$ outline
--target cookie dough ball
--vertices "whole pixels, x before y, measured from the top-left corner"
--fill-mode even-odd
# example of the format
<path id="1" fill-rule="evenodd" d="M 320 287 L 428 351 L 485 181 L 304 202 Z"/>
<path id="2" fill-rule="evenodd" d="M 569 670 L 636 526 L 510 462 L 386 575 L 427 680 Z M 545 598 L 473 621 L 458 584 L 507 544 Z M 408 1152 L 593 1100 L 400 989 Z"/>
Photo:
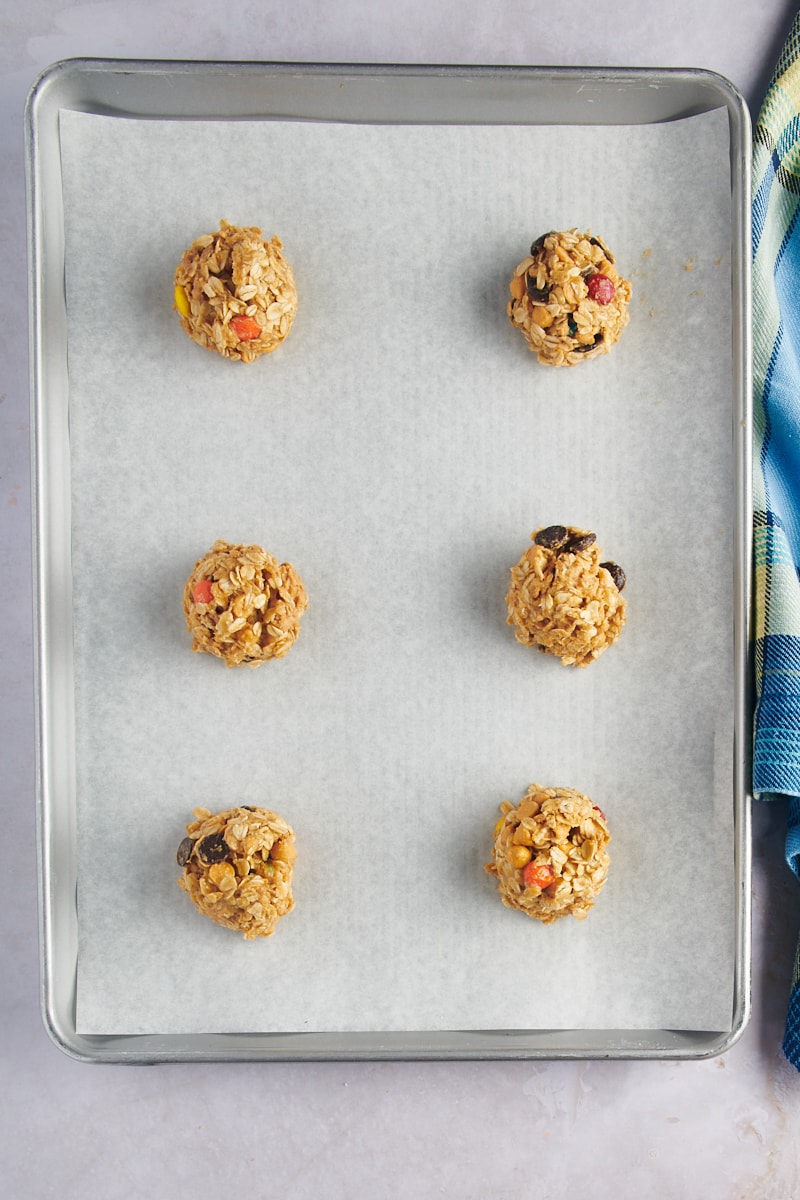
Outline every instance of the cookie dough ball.
<path id="1" fill-rule="evenodd" d="M 567 232 L 550 232 L 539 237 L 532 245 L 530 255 L 517 266 L 510 285 L 511 297 L 506 310 L 512 325 L 520 330 L 540 362 L 555 366 L 574 365 L 609 352 L 629 320 L 628 307 L 631 295 L 631 283 L 618 274 L 613 255 L 599 238 L 573 229 Z"/>
<path id="2" fill-rule="evenodd" d="M 218 656 L 229 668 L 244 664 L 256 667 L 266 660 L 283 657 L 289 652 L 299 633 L 301 617 L 308 604 L 307 594 L 297 571 L 290 563 L 281 563 L 257 545 L 240 545 L 218 540 L 207 554 L 198 560 L 185 585 L 183 603 L 187 626 L 193 638 L 192 650 Z"/>
<path id="3" fill-rule="evenodd" d="M 563 664 L 584 667 L 590 664 L 618 638 L 625 623 L 626 602 L 620 594 L 625 585 L 625 573 L 615 562 L 603 561 L 594 533 L 574 527 L 555 525 L 537 530 L 531 535 L 533 544 L 511 570 L 511 583 L 506 599 L 508 611 L 507 623 L 514 626 L 517 641 L 526 646 L 534 646 L 560 658 Z"/>
<path id="4" fill-rule="evenodd" d="M 240 932 L 248 940 L 272 935 L 280 918 L 293 909 L 292 876 L 296 853 L 293 830 L 280 815 L 266 809 L 242 806 L 214 814 L 206 809 L 195 809 L 195 821 L 187 826 L 187 834 L 178 847 L 177 860 L 182 869 L 178 884 L 188 895 L 199 912 L 218 924 Z"/>
<path id="5" fill-rule="evenodd" d="M 499 806 L 502 815 L 495 828 L 493 859 L 484 869 L 496 878 L 502 903 L 546 924 L 569 915 L 584 920 L 605 882 L 610 861 L 607 849 L 610 837 L 604 814 L 588 797 L 571 788 L 545 788 L 533 783 L 517 806 L 507 801 Z"/>
<path id="6" fill-rule="evenodd" d="M 219 232 L 200 237 L 185 251 L 174 275 L 174 306 L 180 315 L 182 327 L 196 343 L 229 359 L 250 362 L 275 350 L 289 334 L 297 311 L 297 291 L 291 267 L 283 255 L 281 240 L 276 236 L 265 242 L 258 227 L 238 227 L 221 220 Z"/>

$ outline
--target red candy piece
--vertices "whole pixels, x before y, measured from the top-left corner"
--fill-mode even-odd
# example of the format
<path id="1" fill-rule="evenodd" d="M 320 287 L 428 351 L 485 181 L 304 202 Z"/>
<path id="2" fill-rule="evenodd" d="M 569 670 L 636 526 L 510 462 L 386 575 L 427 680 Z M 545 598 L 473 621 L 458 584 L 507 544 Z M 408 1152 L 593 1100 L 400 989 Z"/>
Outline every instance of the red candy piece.
<path id="1" fill-rule="evenodd" d="M 239 315 L 231 318 L 230 325 L 239 340 L 243 342 L 259 338 L 262 332 L 261 327 L 255 319 L 246 315 Z"/>
<path id="2" fill-rule="evenodd" d="M 604 811 L 598 806 L 593 804 L 593 809 L 598 812 L 603 820 L 607 820 Z"/>
<path id="3" fill-rule="evenodd" d="M 542 890 L 553 883 L 555 879 L 555 874 L 551 866 L 547 864 L 541 864 L 537 865 L 530 861 L 524 868 L 522 874 L 523 882 L 526 887 L 536 886 Z"/>
<path id="4" fill-rule="evenodd" d="M 615 286 L 611 280 L 607 276 L 597 273 L 587 278 L 587 286 L 589 297 L 601 305 L 606 305 L 612 301 L 615 295 Z"/>
<path id="5" fill-rule="evenodd" d="M 212 591 L 211 580 L 203 579 L 194 585 L 192 595 L 195 603 L 209 604 L 212 600 Z"/>

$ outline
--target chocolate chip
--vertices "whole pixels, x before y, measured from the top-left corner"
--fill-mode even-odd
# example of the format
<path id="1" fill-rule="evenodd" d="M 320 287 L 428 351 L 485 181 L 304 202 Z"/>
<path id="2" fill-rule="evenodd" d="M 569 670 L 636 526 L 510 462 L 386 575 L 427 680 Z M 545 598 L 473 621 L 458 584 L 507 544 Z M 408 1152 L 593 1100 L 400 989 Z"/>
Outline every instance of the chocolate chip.
<path id="1" fill-rule="evenodd" d="M 222 835 L 218 833 L 204 838 L 198 845 L 197 850 L 199 859 L 205 864 L 219 863 L 228 859 L 231 852 Z"/>
<path id="2" fill-rule="evenodd" d="M 603 342 L 603 333 L 600 332 L 596 334 L 593 342 L 589 344 L 581 344 L 575 347 L 572 352 L 577 353 L 586 353 L 594 349 Z"/>
<path id="3" fill-rule="evenodd" d="M 626 576 L 624 570 L 617 564 L 613 562 L 604 562 L 599 565 L 609 572 L 615 585 L 620 592 L 624 589 L 626 582 Z"/>
<path id="4" fill-rule="evenodd" d="M 549 300 L 551 290 L 549 286 L 540 289 L 534 283 L 533 278 L 530 274 L 526 274 L 525 278 L 527 294 L 532 301 L 541 304 L 546 304 Z"/>
<path id="5" fill-rule="evenodd" d="M 583 535 L 578 535 L 569 539 L 566 544 L 562 547 L 562 552 L 579 553 L 587 549 L 595 543 L 597 536 L 593 533 L 588 533 Z"/>
<path id="6" fill-rule="evenodd" d="M 568 540 L 568 532 L 567 528 L 561 525 L 554 525 L 549 527 L 544 528 L 537 533 L 534 540 L 536 544 L 549 549 L 558 549 Z"/>
<path id="7" fill-rule="evenodd" d="M 178 848 L 177 855 L 177 861 L 179 866 L 184 867 L 188 862 L 191 856 L 194 845 L 193 839 L 189 837 L 185 837 L 181 842 Z"/>
<path id="8" fill-rule="evenodd" d="M 535 257 L 540 249 L 543 247 L 545 239 L 555 231 L 548 231 L 547 233 L 543 234 L 532 243 L 530 250 L 530 255 Z"/>

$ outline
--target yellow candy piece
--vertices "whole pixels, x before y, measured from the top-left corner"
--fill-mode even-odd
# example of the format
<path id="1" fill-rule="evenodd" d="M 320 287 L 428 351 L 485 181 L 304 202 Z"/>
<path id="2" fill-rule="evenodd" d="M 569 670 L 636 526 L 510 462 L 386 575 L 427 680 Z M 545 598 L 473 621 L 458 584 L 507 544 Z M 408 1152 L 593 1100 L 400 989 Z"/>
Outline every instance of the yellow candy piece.
<path id="1" fill-rule="evenodd" d="M 547 308 L 542 306 L 535 306 L 531 312 L 531 320 L 541 328 L 548 328 L 553 322 L 554 318 Z"/>
<path id="2" fill-rule="evenodd" d="M 235 874 L 233 866 L 228 862 L 213 863 L 209 868 L 208 875 L 211 880 L 216 886 L 221 887 L 227 879 L 233 880 Z"/>
<path id="3" fill-rule="evenodd" d="M 177 285 L 174 290 L 174 297 L 175 307 L 181 316 L 186 317 L 190 314 L 190 306 L 187 294 L 183 286 Z"/>
<path id="4" fill-rule="evenodd" d="M 496 823 L 494 830 L 494 837 L 496 837 L 504 823 L 504 817 L 501 817 Z"/>
<path id="5" fill-rule="evenodd" d="M 508 852 L 508 859 L 512 867 L 516 869 L 522 869 L 531 861 L 532 855 L 532 849 L 523 845 L 512 845 Z"/>

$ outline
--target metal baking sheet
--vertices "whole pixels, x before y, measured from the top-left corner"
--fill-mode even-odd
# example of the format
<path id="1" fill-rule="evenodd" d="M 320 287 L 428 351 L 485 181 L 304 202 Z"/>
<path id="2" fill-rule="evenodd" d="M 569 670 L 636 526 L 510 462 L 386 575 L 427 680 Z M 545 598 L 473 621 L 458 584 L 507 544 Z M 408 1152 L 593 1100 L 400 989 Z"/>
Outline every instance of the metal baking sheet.
<path id="1" fill-rule="evenodd" d="M 743 101 L 727 82 L 704 71 L 596 71 L 525 68 L 448 68 L 80 61 L 56 64 L 31 92 L 27 116 L 30 199 L 32 400 L 35 437 L 35 526 L 38 674 L 38 805 L 41 857 L 43 1011 L 56 1044 L 77 1057 L 102 1061 L 364 1057 L 702 1057 L 727 1048 L 743 1029 L 749 1006 L 749 898 L 747 628 L 749 589 L 749 124 Z M 338 149 L 383 126 L 423 131 L 408 143 L 416 154 L 463 146 L 462 133 L 478 130 L 485 145 L 493 129 L 527 131 L 552 126 L 601 136 L 600 128 L 671 124 L 716 113 L 728 156 L 730 195 L 729 245 L 722 248 L 730 294 L 730 330 L 721 359 L 730 388 L 729 411 L 713 456 L 732 486 L 723 512 L 716 492 L 708 508 L 720 518 L 729 576 L 706 588 L 709 610 L 717 602 L 731 615 L 719 666 L 722 722 L 711 751 L 729 790 L 712 798 L 730 817 L 729 859 L 722 862 L 731 904 L 729 951 L 730 1017 L 714 1029 L 651 1029 L 634 1020 L 620 1028 L 555 1028 L 553 1020 L 492 1028 L 462 1007 L 457 1028 L 404 1021 L 402 1003 L 386 998 L 387 1025 L 359 1028 L 360 1011 L 327 1025 L 324 1020 L 271 1026 L 268 1005 L 262 1022 L 198 1028 L 150 1016 L 142 1033 L 108 1016 L 102 1032 L 88 1032 L 78 1016 L 80 982 L 92 979 L 82 947 L 97 951 L 93 930 L 86 927 L 91 882 L 84 873 L 84 913 L 75 898 L 101 813 L 91 782 L 108 716 L 87 702 L 97 669 L 86 649 L 85 493 L 96 481 L 91 452 L 107 452 L 102 426 L 87 425 L 85 408 L 75 400 L 85 382 L 80 331 L 71 330 L 64 285 L 70 212 L 59 128 L 81 113 L 116 121 L 151 120 L 154 135 L 174 136 L 182 120 L 228 128 L 232 146 L 243 121 L 305 125 L 293 144 Z M 679 729 L 670 733 L 671 768 L 679 773 L 699 749 Z M 661 427 L 644 404 L 630 421 L 629 450 Z M 643 380 L 626 375 L 621 354 L 608 378 L 632 398 L 642 395 Z M 386 736 L 386 726 L 372 728 L 363 696 L 350 714 L 367 742 Z M 135 770 L 135 755 L 121 747 L 123 792 Z M 148 702 L 134 660 L 130 704 Z M 419 728 L 419 716 L 400 711 L 397 719 L 406 738 Z M 682 267 L 697 274 L 696 298 L 711 277 L 691 258 Z M 385 436 L 375 412 L 362 405 L 372 439 Z M 467 945 L 454 953 L 454 978 L 465 979 Z M 179 833 L 189 805 L 183 796 L 169 819 Z M 664 769 L 656 738 L 650 772 L 655 779 Z M 363 187 L 380 186 L 380 173 L 374 169 L 360 174 Z M 430 447 L 442 450 L 445 434 L 429 426 Z M 518 530 L 521 543 L 538 520 L 525 515 Z M 428 984 L 433 994 L 444 985 L 428 963 Z M 409 483 L 430 485 L 432 474 L 415 476 L 412 463 Z M 726 306 L 707 301 L 708 324 Z M 365 672 L 383 670 L 380 647 Z M 625 821 L 619 817 L 621 861 L 625 862 Z M 413 805 L 400 839 L 413 837 Z M 672 448 L 680 461 L 691 434 Z M 505 383 L 502 364 L 495 375 L 499 396 Z M 593 695 L 602 729 L 602 691 Z M 484 1011 L 485 989 L 475 1000 L 476 1013 Z M 152 712 L 161 720 L 156 692 L 151 693 Z M 708 487 L 727 486 L 711 472 Z M 114 975 L 116 964 L 95 964 Z M 353 776 L 354 796 L 364 781 Z M 602 917 L 595 926 L 602 946 Z"/>

